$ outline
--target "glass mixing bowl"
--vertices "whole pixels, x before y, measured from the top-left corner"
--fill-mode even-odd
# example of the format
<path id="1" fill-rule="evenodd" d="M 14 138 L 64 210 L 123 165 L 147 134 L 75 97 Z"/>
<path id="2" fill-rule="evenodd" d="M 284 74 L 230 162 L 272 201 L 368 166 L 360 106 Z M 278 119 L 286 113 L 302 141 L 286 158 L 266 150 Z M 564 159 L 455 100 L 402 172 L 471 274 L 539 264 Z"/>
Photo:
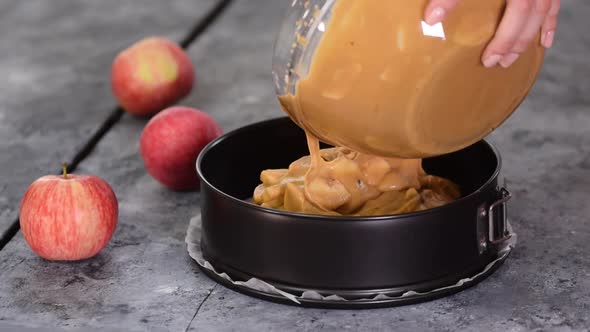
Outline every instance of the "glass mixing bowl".
<path id="1" fill-rule="evenodd" d="M 277 39 L 273 61 L 273 74 L 276 92 L 284 109 L 297 124 L 324 142 L 365 153 L 391 157 L 420 158 L 450 153 L 475 143 L 490 133 L 509 117 L 527 95 L 535 80 L 542 63 L 544 51 L 537 40 L 509 69 L 498 67 L 487 69 L 481 63 L 481 55 L 495 32 L 505 8 L 506 0 L 463 0 L 443 23 L 431 26 L 421 20 L 428 0 L 293 0 Z"/>

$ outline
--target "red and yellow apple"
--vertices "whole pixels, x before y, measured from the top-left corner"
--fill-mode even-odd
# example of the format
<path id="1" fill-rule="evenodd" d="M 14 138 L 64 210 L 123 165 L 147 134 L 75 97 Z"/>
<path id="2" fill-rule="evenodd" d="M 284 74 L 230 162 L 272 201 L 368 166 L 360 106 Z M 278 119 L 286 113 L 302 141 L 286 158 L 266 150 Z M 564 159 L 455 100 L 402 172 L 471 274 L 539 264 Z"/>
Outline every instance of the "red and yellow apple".
<path id="1" fill-rule="evenodd" d="M 60 261 L 73 261 L 86 259 L 94 256 L 103 249 L 110 240 L 115 230 L 118 219 L 118 204 L 116 196 L 108 183 L 96 176 L 67 174 L 64 166 L 64 174 L 60 176 L 50 175 L 42 177 L 33 182 L 27 190 L 23 198 L 20 209 L 20 226 L 25 240 L 33 251 L 47 260 Z"/>
<path id="2" fill-rule="evenodd" d="M 115 97 L 124 110 L 138 116 L 150 116 L 175 103 L 190 93 L 194 82 L 194 67 L 188 55 L 175 43 L 166 39 L 157 37 L 150 37 L 136 43 L 119 53 L 112 64 L 111 79 L 112 90 Z"/>
<path id="3" fill-rule="evenodd" d="M 186 191 L 199 189 L 199 181 L 196 171 L 196 159 L 203 148 L 210 142 L 222 134 L 222 130 L 209 115 L 201 111 L 187 107 L 177 106 L 164 110 L 151 119 L 143 130 L 140 141 L 140 151 L 146 168 L 149 174 L 163 185 L 173 190 Z"/>

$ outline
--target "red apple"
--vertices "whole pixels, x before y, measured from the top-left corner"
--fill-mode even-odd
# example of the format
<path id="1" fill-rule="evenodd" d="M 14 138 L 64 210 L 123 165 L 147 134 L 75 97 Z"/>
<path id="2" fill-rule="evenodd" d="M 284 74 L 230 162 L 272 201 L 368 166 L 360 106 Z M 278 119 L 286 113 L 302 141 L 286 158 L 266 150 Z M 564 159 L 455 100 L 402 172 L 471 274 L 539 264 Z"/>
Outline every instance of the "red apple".
<path id="1" fill-rule="evenodd" d="M 111 80 L 113 94 L 119 103 L 127 112 L 140 116 L 150 116 L 175 103 L 190 93 L 194 80 L 194 67 L 189 57 L 176 43 L 163 38 L 151 37 L 140 41 L 121 52 L 115 59 L 112 65 Z"/>
<path id="2" fill-rule="evenodd" d="M 172 190 L 183 191 L 199 189 L 199 181 L 196 171 L 196 160 L 200 152 L 208 143 L 222 134 L 222 130 L 208 114 L 188 107 L 177 106 L 165 110 L 153 117 L 144 129 L 140 141 L 140 150 L 147 171 L 159 182 Z"/>
<path id="3" fill-rule="evenodd" d="M 109 184 L 97 176 L 66 174 L 65 170 L 62 176 L 49 175 L 40 178 L 31 184 L 25 194 L 21 204 L 20 213 L 20 226 L 25 240 L 34 252 L 47 260 L 64 261 L 80 260 L 92 257 L 105 247 L 113 235 L 118 219 L 118 204 L 117 199 Z"/>

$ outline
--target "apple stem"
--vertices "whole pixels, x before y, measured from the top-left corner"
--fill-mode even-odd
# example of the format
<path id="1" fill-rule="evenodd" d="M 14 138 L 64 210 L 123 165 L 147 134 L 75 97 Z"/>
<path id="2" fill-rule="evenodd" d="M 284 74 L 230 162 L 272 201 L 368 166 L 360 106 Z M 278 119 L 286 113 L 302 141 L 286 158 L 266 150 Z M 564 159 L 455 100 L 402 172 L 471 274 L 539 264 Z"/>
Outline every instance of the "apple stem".
<path id="1" fill-rule="evenodd" d="M 68 179 L 67 174 L 68 176 L 67 169 L 67 164 L 68 163 L 64 162 L 62 164 L 62 171 L 63 177 L 64 179 Z"/>

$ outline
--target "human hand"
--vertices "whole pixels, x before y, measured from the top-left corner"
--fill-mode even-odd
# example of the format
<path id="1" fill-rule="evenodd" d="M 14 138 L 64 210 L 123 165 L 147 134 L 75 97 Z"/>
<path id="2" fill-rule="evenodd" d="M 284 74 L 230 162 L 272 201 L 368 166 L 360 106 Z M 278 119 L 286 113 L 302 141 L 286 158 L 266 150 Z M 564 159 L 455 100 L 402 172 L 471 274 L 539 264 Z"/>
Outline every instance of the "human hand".
<path id="1" fill-rule="evenodd" d="M 526 51 L 541 28 L 541 43 L 543 47 L 550 48 L 553 44 L 560 6 L 560 0 L 507 0 L 506 10 L 494 37 L 485 50 L 482 57 L 482 63 L 488 68 L 500 65 L 505 68 L 513 64 L 522 53 Z M 431 25 L 441 22 L 461 0 L 431 0 L 425 11 L 425 22 Z"/>

